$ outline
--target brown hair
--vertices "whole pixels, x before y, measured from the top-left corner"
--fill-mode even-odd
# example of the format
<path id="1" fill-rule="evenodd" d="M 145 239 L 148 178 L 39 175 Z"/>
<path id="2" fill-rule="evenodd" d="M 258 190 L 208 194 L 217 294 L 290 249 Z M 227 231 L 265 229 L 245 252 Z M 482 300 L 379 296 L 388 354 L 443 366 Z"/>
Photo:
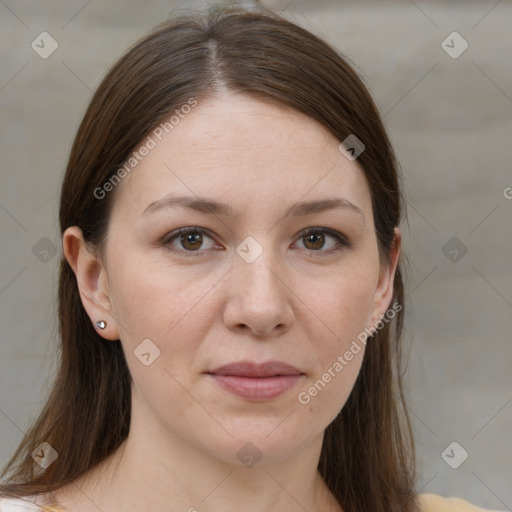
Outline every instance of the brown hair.
<path id="1" fill-rule="evenodd" d="M 174 111 L 192 98 L 205 99 L 224 89 L 300 110 L 330 130 L 341 141 L 353 133 L 367 146 L 358 159 L 370 187 L 375 227 L 382 261 L 388 261 L 396 227 L 404 212 L 398 164 L 376 106 L 363 83 L 346 59 L 317 36 L 272 12 L 260 13 L 231 8 L 177 17 L 162 24 L 135 45 L 111 68 L 92 98 L 73 143 L 61 192 L 60 213 L 61 234 L 70 226 L 80 226 L 86 240 L 101 251 L 115 193 L 99 200 L 93 192 L 108 181 L 145 137 Z M 120 341 L 105 343 L 94 328 L 80 300 L 76 277 L 63 256 L 60 265 L 59 295 L 60 363 L 56 379 L 45 406 L 1 474 L 10 478 L 0 486 L 0 495 L 18 497 L 50 492 L 68 484 L 109 456 L 128 435 L 131 412 L 131 378 Z M 401 382 L 401 337 L 404 311 L 403 307 L 392 322 L 374 334 L 367 346 L 359 376 L 348 399 L 338 416 L 326 429 L 318 468 L 326 483 L 345 511 L 408 512 L 415 510 L 415 450 Z M 58 459 L 41 472 L 30 455 L 42 441 L 49 443 L 58 453 Z M 401 269 L 402 255 L 395 274 L 393 300 L 403 306 L 404 293 Z"/>

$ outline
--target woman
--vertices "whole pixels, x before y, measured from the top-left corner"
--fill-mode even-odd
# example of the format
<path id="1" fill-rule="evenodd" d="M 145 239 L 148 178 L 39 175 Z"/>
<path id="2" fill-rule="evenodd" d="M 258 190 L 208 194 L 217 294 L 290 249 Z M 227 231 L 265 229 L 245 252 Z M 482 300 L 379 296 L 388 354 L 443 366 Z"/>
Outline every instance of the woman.
<path id="1" fill-rule="evenodd" d="M 241 506 L 252 511 L 411 511 L 480 510 L 462 500 L 415 494 L 414 485 L 414 448 L 400 381 L 400 344 L 404 298 L 400 259 L 402 199 L 395 157 L 377 110 L 364 85 L 346 61 L 316 36 L 276 15 L 229 9 L 202 16 L 185 16 L 166 22 L 128 51 L 112 68 L 94 95 L 77 134 L 62 187 L 60 213 L 63 248 L 59 287 L 59 315 L 63 358 L 49 400 L 4 470 L 0 510 L 137 511 L 230 511 Z"/>

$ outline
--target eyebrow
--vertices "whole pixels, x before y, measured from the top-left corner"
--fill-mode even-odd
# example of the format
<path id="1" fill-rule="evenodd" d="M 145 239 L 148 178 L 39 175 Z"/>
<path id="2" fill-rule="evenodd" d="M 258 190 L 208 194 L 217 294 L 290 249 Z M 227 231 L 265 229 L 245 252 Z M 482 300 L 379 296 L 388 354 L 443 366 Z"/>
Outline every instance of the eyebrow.
<path id="1" fill-rule="evenodd" d="M 147 206 L 142 215 L 147 215 L 151 213 L 165 208 L 180 207 L 196 212 L 214 215 L 229 216 L 233 217 L 234 213 L 232 209 L 228 204 L 219 202 L 210 198 L 203 197 L 173 196 L 169 196 L 156 201 Z M 346 208 L 354 211 L 360 215 L 364 220 L 365 216 L 361 208 L 344 198 L 337 197 L 313 201 L 303 202 L 297 203 L 291 206 L 285 214 L 284 217 L 295 216 L 303 216 L 339 208 Z"/>

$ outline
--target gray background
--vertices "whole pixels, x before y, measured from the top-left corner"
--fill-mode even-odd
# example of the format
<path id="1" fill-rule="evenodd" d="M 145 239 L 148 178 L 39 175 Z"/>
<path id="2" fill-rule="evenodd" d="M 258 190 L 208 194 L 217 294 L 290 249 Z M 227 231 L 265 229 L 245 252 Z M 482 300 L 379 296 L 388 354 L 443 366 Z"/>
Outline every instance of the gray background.
<path id="1" fill-rule="evenodd" d="M 408 306 L 405 340 L 410 352 L 406 383 L 417 442 L 420 473 L 417 489 L 449 496 L 459 496 L 487 508 L 512 510 L 512 452 L 511 319 L 512 296 L 511 241 L 512 198 L 512 144 L 512 2 L 503 0 L 433 2 L 425 1 L 362 2 L 285 0 L 266 3 L 285 10 L 283 14 L 328 40 L 357 64 L 380 109 L 401 162 L 408 201 L 409 226 L 404 223 L 404 250 L 410 263 L 407 274 Z M 72 139 L 93 91 L 108 68 L 128 46 L 173 12 L 180 13 L 202 2 L 53 1 L 40 2 L 0 0 L 1 75 L 0 82 L 1 133 L 0 220 L 1 249 L 0 294 L 0 462 L 3 466 L 41 406 L 55 373 L 57 334 L 55 310 L 57 267 L 60 245 L 57 217 L 59 187 Z M 42 31 L 48 31 L 60 46 L 48 59 L 42 59 L 30 46 Z M 458 58 L 452 58 L 441 45 L 456 30 L 470 45 Z M 455 470 L 440 455 L 454 441 L 459 444 L 444 458 L 455 464 L 465 449 L 470 456 Z M 462 45 L 453 36 L 446 41 L 456 52 Z"/>

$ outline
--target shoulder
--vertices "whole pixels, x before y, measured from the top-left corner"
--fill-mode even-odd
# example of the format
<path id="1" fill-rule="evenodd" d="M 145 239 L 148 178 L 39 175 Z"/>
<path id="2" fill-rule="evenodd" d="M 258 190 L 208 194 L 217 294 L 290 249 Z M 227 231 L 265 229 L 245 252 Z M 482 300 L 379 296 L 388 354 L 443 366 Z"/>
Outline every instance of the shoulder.
<path id="1" fill-rule="evenodd" d="M 460 498 L 454 497 L 447 498 L 436 494 L 427 493 L 429 494 L 421 494 L 417 496 L 420 509 L 421 512 L 500 512 L 480 508 Z"/>
<path id="2" fill-rule="evenodd" d="M 65 510 L 57 506 L 43 505 L 38 504 L 36 497 L 28 496 L 23 498 L 0 498 L 0 512 L 60 512 Z"/>

